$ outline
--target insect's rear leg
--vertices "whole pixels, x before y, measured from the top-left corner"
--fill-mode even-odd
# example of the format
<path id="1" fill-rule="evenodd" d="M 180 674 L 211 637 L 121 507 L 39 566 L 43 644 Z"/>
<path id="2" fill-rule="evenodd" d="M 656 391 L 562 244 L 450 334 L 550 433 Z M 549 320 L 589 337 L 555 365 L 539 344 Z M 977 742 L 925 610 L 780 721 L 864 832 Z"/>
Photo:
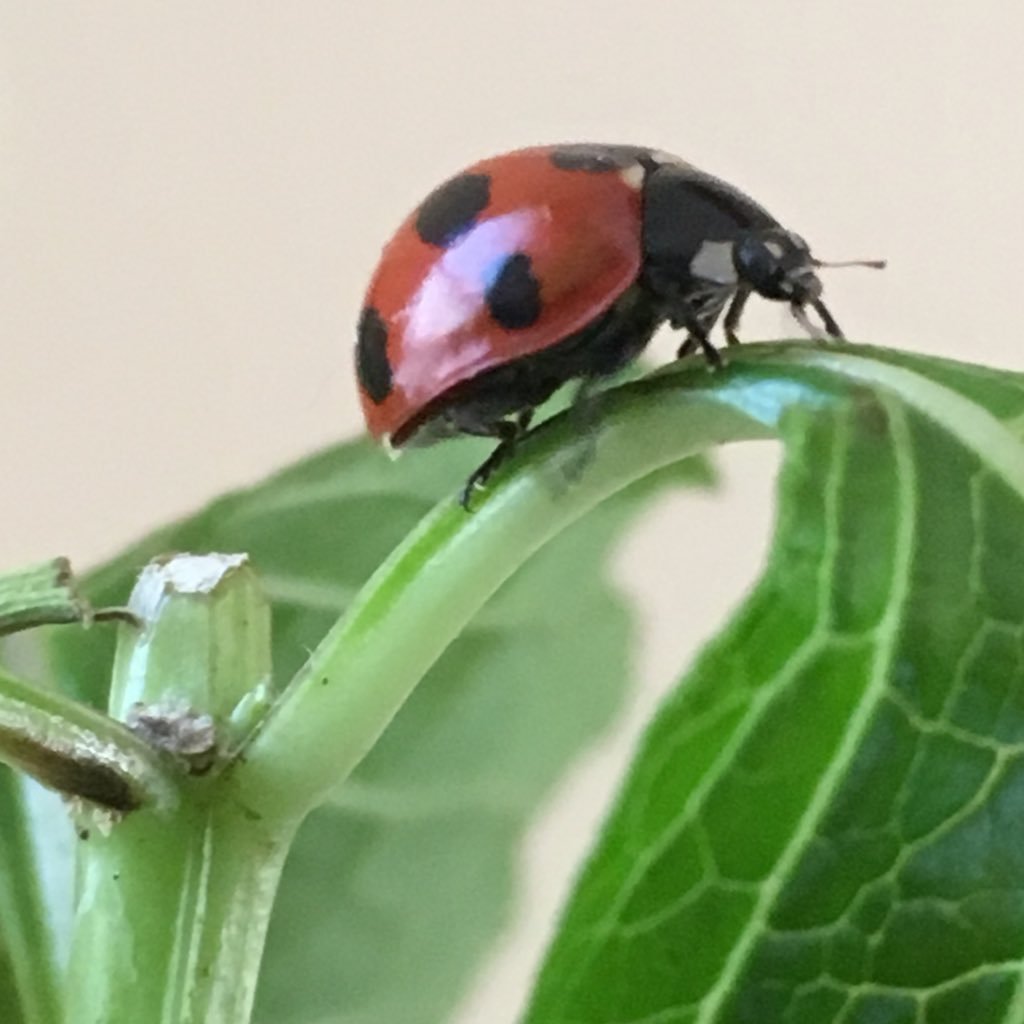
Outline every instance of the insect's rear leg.
<path id="1" fill-rule="evenodd" d="M 527 431 L 533 415 L 533 409 L 527 409 L 513 418 L 486 423 L 468 421 L 460 424 L 461 429 L 472 436 L 496 438 L 499 442 L 491 453 L 473 472 L 468 478 L 460 494 L 460 505 L 469 512 L 474 491 L 483 488 L 496 470 L 514 453 L 517 443 Z"/>

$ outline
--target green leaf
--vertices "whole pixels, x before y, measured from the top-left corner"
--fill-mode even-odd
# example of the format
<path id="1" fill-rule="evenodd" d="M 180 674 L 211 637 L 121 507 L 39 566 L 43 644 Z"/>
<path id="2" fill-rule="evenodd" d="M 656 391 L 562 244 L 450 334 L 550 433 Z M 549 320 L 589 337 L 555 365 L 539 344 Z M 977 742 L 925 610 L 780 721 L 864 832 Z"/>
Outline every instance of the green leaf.
<path id="1" fill-rule="evenodd" d="M 785 406 L 782 431 L 787 447 L 773 551 L 763 577 L 730 626 L 709 646 L 651 725 L 605 831 L 577 886 L 537 984 L 526 1020 L 534 1024 L 595 1024 L 620 1020 L 680 1024 L 984 1024 L 1022 1020 L 1024 1002 L 1024 376 L 918 357 L 857 349 L 866 356 L 806 355 L 765 405 L 767 420 Z"/>
<path id="2" fill-rule="evenodd" d="M 289 859 L 269 935 L 255 1019 L 287 1023 L 324 1019 L 369 1024 L 431 1024 L 444 1019 L 509 914 L 521 837 L 538 804 L 570 762 L 613 718 L 630 684 L 631 614 L 605 576 L 606 554 L 644 496 L 671 483 L 711 481 L 705 462 L 691 460 L 647 479 L 547 547 L 503 587 L 471 628 L 447 651 L 337 798 L 306 820 Z M 123 602 L 135 574 L 152 555 L 165 550 L 248 551 L 274 601 L 275 678 L 288 679 L 368 577 L 438 498 L 454 492 L 483 449 L 472 442 L 407 455 L 397 466 L 363 442 L 318 455 L 251 490 L 225 497 L 191 519 L 159 532 L 82 581 L 83 589 L 96 604 Z M 109 638 L 94 631 L 50 636 L 53 665 L 63 687 L 98 704 L 105 703 L 111 653 Z"/>

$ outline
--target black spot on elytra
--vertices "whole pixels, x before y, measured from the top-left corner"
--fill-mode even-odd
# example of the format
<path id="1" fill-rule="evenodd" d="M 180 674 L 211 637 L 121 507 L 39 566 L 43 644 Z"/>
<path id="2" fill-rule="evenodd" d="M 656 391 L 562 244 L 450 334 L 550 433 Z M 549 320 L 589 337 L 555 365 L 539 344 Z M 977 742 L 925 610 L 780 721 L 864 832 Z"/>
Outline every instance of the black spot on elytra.
<path id="1" fill-rule="evenodd" d="M 426 198 L 417 212 L 415 228 L 421 240 L 428 244 L 446 248 L 474 225 L 478 216 L 486 207 L 490 199 L 490 176 L 483 174 L 462 174 L 441 185 Z"/>
<path id="2" fill-rule="evenodd" d="M 392 388 L 392 369 L 388 359 L 386 347 L 388 334 L 387 327 L 377 310 L 372 307 L 365 307 L 360 317 L 357 332 L 356 360 L 358 380 L 365 393 L 375 404 L 379 404 L 386 399 Z"/>
<path id="3" fill-rule="evenodd" d="M 530 257 L 521 251 L 508 257 L 494 281 L 488 289 L 485 296 L 490 314 L 499 325 L 510 330 L 527 328 L 537 321 L 541 311 L 540 285 L 533 273 Z"/>
<path id="4" fill-rule="evenodd" d="M 640 147 L 591 144 L 571 144 L 557 147 L 550 152 L 551 163 L 559 169 L 571 171 L 583 171 L 593 173 L 604 173 L 623 170 L 639 162 L 650 152 Z"/>

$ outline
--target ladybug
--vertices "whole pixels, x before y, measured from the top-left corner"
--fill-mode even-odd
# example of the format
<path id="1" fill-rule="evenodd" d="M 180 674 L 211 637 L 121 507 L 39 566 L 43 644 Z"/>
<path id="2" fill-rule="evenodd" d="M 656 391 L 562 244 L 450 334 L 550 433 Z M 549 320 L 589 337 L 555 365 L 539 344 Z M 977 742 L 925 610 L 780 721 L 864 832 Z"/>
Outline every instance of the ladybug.
<path id="1" fill-rule="evenodd" d="M 570 144 L 525 148 L 476 163 L 436 188 L 409 216 L 386 245 L 368 289 L 357 329 L 356 366 L 362 406 L 370 435 L 395 449 L 464 434 L 496 438 L 496 450 L 470 477 L 462 493 L 462 505 L 511 452 L 527 428 L 535 409 L 569 380 L 579 379 L 581 402 L 597 381 L 635 360 L 662 323 L 687 331 L 679 356 L 699 347 L 713 367 L 722 360 L 708 336 L 723 312 L 726 343 L 734 345 L 743 307 L 752 293 L 788 304 L 803 328 L 816 338 L 843 338 L 841 329 L 821 299 L 822 288 L 808 244 L 738 189 L 661 150 L 626 145 Z M 822 324 L 814 326 L 804 310 L 810 306 Z"/>

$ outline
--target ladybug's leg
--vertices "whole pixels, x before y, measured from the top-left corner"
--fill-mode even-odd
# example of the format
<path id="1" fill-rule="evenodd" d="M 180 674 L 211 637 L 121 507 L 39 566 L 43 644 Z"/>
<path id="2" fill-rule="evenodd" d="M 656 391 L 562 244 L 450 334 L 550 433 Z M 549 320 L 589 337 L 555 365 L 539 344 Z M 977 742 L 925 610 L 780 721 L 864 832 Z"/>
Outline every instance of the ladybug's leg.
<path id="1" fill-rule="evenodd" d="M 521 411 L 516 418 L 516 423 L 520 437 L 527 432 L 532 421 L 535 410 L 532 408 Z"/>
<path id="2" fill-rule="evenodd" d="M 468 512 L 474 491 L 484 486 L 495 470 L 513 454 L 517 443 L 527 430 L 533 415 L 533 410 L 529 409 L 520 413 L 515 419 L 498 421 L 491 423 L 461 423 L 462 432 L 475 436 L 497 438 L 499 443 L 484 462 L 469 476 L 460 494 L 460 505 Z"/>
<path id="3" fill-rule="evenodd" d="M 812 300 L 812 306 L 821 318 L 826 331 L 830 337 L 838 339 L 844 339 L 844 335 L 841 329 L 823 302 L 819 299 Z"/>
<path id="4" fill-rule="evenodd" d="M 737 332 L 744 307 L 751 293 L 749 288 L 741 286 L 734 295 L 723 320 L 723 327 L 728 346 L 740 344 Z"/>
<path id="5" fill-rule="evenodd" d="M 594 457 L 597 445 L 597 426 L 600 415 L 598 394 L 602 391 L 600 377 L 586 376 L 579 381 L 573 396 L 569 412 L 574 421 L 575 433 L 578 439 L 574 450 L 563 467 L 566 478 L 570 481 L 577 481 L 582 475 L 584 470 Z"/>
<path id="6" fill-rule="evenodd" d="M 710 366 L 715 369 L 721 368 L 723 364 L 721 355 L 708 338 L 708 330 L 695 315 L 681 317 L 672 321 L 673 326 L 686 327 L 687 335 L 677 352 L 677 358 L 681 358 L 693 351 L 698 345 L 703 352 Z"/>
<path id="7" fill-rule="evenodd" d="M 681 359 L 693 353 L 699 348 L 704 352 L 707 360 L 712 367 L 716 369 L 722 367 L 722 359 L 720 353 L 710 342 L 706 334 L 688 329 L 686 337 L 677 350 L 677 358 Z"/>
<path id="8" fill-rule="evenodd" d="M 802 306 L 794 303 L 791 308 L 794 317 L 803 329 L 815 340 L 826 341 L 833 339 L 843 340 L 844 336 L 838 324 L 823 303 L 819 300 L 813 300 L 812 306 L 822 319 L 824 331 L 811 322 Z"/>
<path id="9" fill-rule="evenodd" d="M 681 358 L 695 350 L 699 346 L 711 366 L 716 369 L 722 367 L 722 360 L 719 353 L 709 340 L 709 336 L 730 294 L 729 290 L 716 289 L 703 291 L 698 295 L 680 296 L 669 316 L 669 321 L 674 328 L 686 328 L 687 335 L 677 352 L 677 358 Z"/>

